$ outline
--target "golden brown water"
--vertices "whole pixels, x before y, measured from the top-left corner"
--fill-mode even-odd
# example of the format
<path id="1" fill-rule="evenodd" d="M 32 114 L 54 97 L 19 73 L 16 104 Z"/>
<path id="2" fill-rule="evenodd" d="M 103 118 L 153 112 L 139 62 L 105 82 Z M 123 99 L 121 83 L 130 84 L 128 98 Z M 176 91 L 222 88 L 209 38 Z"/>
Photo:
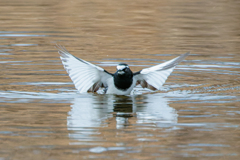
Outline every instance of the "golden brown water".
<path id="1" fill-rule="evenodd" d="M 175 159 L 239 159 L 240 151 L 240 48 L 240 3 L 236 1 L 191 1 L 187 0 L 179 1 L 175 0 L 161 1 L 116 1 L 104 0 L 100 1 L 78 0 L 65 1 L 47 0 L 27 0 L 23 1 L 13 0 L 1 0 L 0 5 L 0 68 L 0 160 L 21 159 L 51 160 L 60 159 L 162 159 L 170 160 Z M 54 47 L 56 43 L 63 45 L 74 55 L 98 65 L 111 72 L 115 71 L 116 64 L 123 62 L 128 63 L 134 71 L 169 60 L 190 50 L 192 54 L 177 67 L 160 91 L 147 94 L 140 88 L 135 88 L 138 95 L 128 96 L 101 95 L 89 93 L 85 94 L 78 93 L 64 70 L 59 58 L 57 51 Z"/>

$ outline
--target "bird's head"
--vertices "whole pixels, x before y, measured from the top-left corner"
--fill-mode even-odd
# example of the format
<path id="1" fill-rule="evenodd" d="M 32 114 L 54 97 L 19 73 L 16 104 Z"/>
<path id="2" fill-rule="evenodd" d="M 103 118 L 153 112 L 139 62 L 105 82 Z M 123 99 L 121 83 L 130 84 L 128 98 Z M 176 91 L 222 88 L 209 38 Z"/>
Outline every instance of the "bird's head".
<path id="1" fill-rule="evenodd" d="M 124 63 L 121 63 L 117 65 L 117 74 L 119 75 L 123 75 L 128 73 L 132 71 L 130 70 L 128 65 Z"/>

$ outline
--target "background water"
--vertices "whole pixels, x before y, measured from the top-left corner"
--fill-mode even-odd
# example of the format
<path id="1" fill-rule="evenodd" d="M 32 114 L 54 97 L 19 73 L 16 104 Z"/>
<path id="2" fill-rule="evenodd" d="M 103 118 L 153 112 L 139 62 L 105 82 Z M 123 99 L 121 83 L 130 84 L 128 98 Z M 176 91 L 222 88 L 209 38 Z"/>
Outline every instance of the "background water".
<path id="1" fill-rule="evenodd" d="M 141 1 L 79 0 L 64 1 L 50 0 L 27 0 L 23 1 L 15 0 L 0 0 L 0 144 L 0 160 L 19 159 L 53 160 L 58 159 L 181 159 L 238 159 L 240 155 L 240 59 L 240 1 L 210 0 L 195 1 L 183 0 Z M 137 95 L 129 96 L 100 95 L 91 93 L 78 94 L 70 79 L 64 70 L 55 47 L 55 43 L 63 45 L 74 55 L 98 65 L 111 72 L 115 72 L 117 63 L 124 62 L 129 64 L 133 72 L 169 60 L 191 50 L 191 53 L 174 71 L 160 91 L 151 93 L 147 93 L 139 87 L 135 88 Z"/>

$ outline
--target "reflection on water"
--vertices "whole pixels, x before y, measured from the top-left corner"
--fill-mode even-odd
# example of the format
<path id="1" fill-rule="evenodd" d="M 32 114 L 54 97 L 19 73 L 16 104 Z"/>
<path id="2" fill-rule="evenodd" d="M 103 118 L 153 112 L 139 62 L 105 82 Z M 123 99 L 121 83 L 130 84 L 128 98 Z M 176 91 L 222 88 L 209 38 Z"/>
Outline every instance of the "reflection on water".
<path id="1" fill-rule="evenodd" d="M 206 94 L 193 94 L 186 92 L 174 92 L 137 95 L 131 96 L 123 96 L 88 94 L 77 94 L 74 92 L 53 93 L 19 92 L 0 92 L 1 102 L 1 128 L 0 137 L 5 139 L 5 147 L 19 146 L 19 142 L 14 142 L 10 139 L 17 136 L 25 141 L 21 143 L 22 149 L 30 151 L 45 152 L 50 148 L 57 153 L 59 149 L 65 151 L 69 150 L 74 153 L 86 153 L 90 157 L 89 153 L 102 153 L 114 151 L 120 152 L 125 156 L 131 153 L 150 153 L 155 155 L 157 153 L 171 155 L 172 149 L 179 150 L 177 155 L 182 156 L 187 155 L 192 157 L 199 155 L 196 151 L 201 151 L 203 156 L 234 156 L 238 155 L 238 151 L 232 148 L 232 141 L 239 141 L 239 136 L 229 136 L 238 131 L 239 123 L 231 120 L 239 115 L 238 106 L 239 101 L 235 96 Z M 209 151 L 209 147 L 214 149 Z"/>
<path id="2" fill-rule="evenodd" d="M 73 103 L 71 106 L 71 111 L 69 111 L 68 122 L 68 127 L 70 128 L 72 127 L 73 129 L 79 127 L 90 127 L 88 128 L 95 127 L 99 127 L 101 124 L 103 119 L 106 118 L 106 114 L 108 114 L 108 101 L 105 102 L 100 100 L 100 102 L 96 99 L 99 97 L 95 96 L 90 96 L 82 97 L 83 96 L 74 98 Z M 101 96 L 99 96 L 102 98 L 105 98 Z"/>
<path id="3" fill-rule="evenodd" d="M 167 98 L 163 97 L 163 95 L 155 94 L 149 95 L 145 95 L 129 96 L 103 95 L 93 96 L 83 96 L 75 97 L 72 103 L 71 107 L 71 111 L 69 111 L 67 121 L 68 130 L 74 131 L 69 134 L 69 138 L 77 139 L 80 141 L 86 141 L 90 140 L 92 135 L 96 130 L 92 128 L 100 127 L 104 127 L 108 130 L 109 125 L 103 122 L 109 119 L 115 118 L 116 123 L 114 128 L 119 129 L 128 128 L 130 122 L 136 124 L 156 124 L 156 126 L 160 127 L 177 123 L 177 119 L 178 115 L 175 109 L 169 106 Z"/>
<path id="4" fill-rule="evenodd" d="M 160 123 L 164 124 L 173 123 L 177 123 L 177 116 L 178 118 L 177 112 L 175 109 L 169 106 L 168 98 L 166 98 L 164 94 L 152 94 L 147 95 L 144 95 L 140 96 L 141 98 L 137 100 L 137 107 L 140 108 L 138 112 L 137 111 L 138 123 L 155 123 L 159 124 Z"/>

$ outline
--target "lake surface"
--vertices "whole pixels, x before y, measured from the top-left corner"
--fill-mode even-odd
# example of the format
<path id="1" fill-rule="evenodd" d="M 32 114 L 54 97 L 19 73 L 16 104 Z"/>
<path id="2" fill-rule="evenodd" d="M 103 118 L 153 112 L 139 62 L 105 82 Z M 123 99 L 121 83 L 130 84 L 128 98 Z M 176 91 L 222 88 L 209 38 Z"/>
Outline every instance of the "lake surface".
<path id="1" fill-rule="evenodd" d="M 238 159 L 240 155 L 240 26 L 240 1 L 191 1 L 187 0 L 179 1 L 175 0 L 161 1 L 116 1 L 104 0 L 100 1 L 78 0 L 64 1 L 48 0 L 27 0 L 23 1 L 13 0 L 1 0 L 0 5 L 0 116 L 0 160 L 21 159 L 27 160 L 105 159 L 157 159 L 168 160 L 189 159 L 193 160 L 208 159 L 214 160 L 229 159 Z M 79 94 L 64 69 L 57 53 L 56 44 L 63 45 L 74 55 L 102 67 L 110 72 L 115 72 L 117 63 L 127 62 L 133 71 L 138 71 L 144 68 L 164 62 L 190 51 L 192 52 L 173 72 L 160 91 L 152 92 L 136 87 L 134 95 L 126 96 L 105 95 L 92 93 Z"/>

